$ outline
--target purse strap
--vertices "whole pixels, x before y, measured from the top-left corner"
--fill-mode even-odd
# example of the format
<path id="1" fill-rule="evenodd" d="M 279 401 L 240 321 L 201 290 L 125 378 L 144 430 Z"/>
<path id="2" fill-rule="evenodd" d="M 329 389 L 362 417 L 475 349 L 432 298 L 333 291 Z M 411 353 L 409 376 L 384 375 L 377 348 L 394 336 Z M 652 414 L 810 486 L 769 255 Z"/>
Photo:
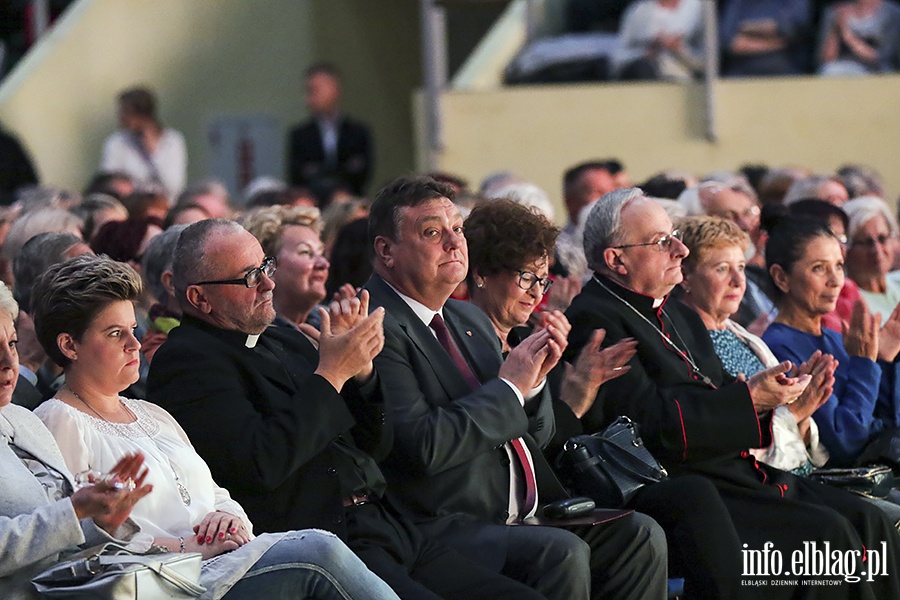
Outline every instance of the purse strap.
<path id="1" fill-rule="evenodd" d="M 112 555 L 99 556 L 100 564 L 133 564 L 137 561 L 151 570 L 169 583 L 186 593 L 195 597 L 198 597 L 206 592 L 206 588 L 195 583 L 186 578 L 176 571 L 159 560 L 147 560 L 135 561 L 134 556 Z"/>

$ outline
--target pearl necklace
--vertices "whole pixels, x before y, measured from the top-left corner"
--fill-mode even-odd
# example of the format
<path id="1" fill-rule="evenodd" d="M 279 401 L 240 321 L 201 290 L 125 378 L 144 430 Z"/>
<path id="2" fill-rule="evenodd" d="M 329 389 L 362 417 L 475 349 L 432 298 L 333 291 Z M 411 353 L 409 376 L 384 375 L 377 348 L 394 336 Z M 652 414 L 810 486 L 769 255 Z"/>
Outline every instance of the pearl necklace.
<path id="1" fill-rule="evenodd" d="M 133 419 L 134 424 L 139 428 L 156 447 L 159 452 L 165 459 L 173 475 L 182 503 L 186 506 L 190 506 L 191 502 L 191 497 L 189 492 L 182 482 L 174 466 L 169 458 L 162 450 L 147 430 L 141 423 L 136 414 L 120 399 L 120 404 Z M 98 418 L 107 423 L 113 423 L 101 414 L 89 403 L 85 400 L 66 382 L 65 386 L 69 392 L 95 414 Z"/>

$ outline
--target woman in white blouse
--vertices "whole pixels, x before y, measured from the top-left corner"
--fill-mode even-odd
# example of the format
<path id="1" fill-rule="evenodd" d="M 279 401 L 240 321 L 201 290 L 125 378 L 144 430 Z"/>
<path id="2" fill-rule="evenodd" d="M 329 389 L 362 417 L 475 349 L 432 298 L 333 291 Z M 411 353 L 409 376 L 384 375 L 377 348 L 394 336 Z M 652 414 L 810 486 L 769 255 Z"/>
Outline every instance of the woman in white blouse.
<path id="1" fill-rule="evenodd" d="M 35 284 L 33 310 L 38 338 L 50 357 L 65 370 L 66 384 L 35 412 L 55 436 L 71 472 L 104 471 L 126 452 L 143 452 L 154 493 L 135 505 L 132 518 L 161 545 L 172 551 L 199 551 L 205 560 L 200 582 L 208 588 L 207 598 L 347 598 L 396 598 L 395 594 L 360 561 L 337 537 L 325 532 L 311 530 L 253 536 L 252 526 L 242 508 L 221 488 L 216 485 L 205 462 L 193 448 L 181 427 L 165 410 L 147 402 L 123 398 L 118 395 L 138 378 L 140 344 L 134 335 L 135 321 L 133 303 L 141 291 L 141 279 L 131 267 L 105 257 L 83 256 L 50 268 Z M 215 415 L 210 415 L 210 427 L 215 427 Z"/>

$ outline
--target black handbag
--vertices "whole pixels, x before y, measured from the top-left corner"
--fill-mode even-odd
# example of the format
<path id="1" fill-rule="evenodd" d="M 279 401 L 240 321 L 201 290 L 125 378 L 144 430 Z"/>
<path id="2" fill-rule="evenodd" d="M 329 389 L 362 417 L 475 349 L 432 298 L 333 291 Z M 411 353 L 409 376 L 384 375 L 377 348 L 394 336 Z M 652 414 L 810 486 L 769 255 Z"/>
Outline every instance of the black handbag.
<path id="1" fill-rule="evenodd" d="M 563 480 L 576 494 L 586 496 L 594 500 L 599 507 L 620 508 L 628 504 L 637 492 L 645 485 L 655 483 L 667 478 L 667 472 L 645 447 L 637 431 L 637 425 L 626 416 L 621 416 L 603 431 L 590 435 L 576 436 L 567 441 L 557 459 L 557 469 Z"/>
<path id="2" fill-rule="evenodd" d="M 895 481 L 891 467 L 884 465 L 873 465 L 867 467 L 845 468 L 836 468 L 816 469 L 809 475 L 812 479 L 832 486 L 839 487 L 856 494 L 871 498 L 885 498 L 893 488 Z"/>

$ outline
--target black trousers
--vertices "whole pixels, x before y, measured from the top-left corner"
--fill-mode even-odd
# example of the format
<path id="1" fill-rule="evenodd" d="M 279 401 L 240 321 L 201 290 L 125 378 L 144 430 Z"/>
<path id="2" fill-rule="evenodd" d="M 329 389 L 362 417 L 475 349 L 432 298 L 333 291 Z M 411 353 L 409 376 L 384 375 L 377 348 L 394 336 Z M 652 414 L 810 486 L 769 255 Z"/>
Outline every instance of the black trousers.
<path id="1" fill-rule="evenodd" d="M 590 526 L 578 526 L 569 528 L 586 542 L 590 549 L 591 599 L 637 600 L 662 599 L 667 595 L 667 551 L 666 536 L 655 520 L 644 514 L 634 513 L 611 522 Z"/>
<path id="2" fill-rule="evenodd" d="M 428 539 L 407 519 L 393 510 L 386 502 L 372 502 L 347 508 L 345 512 L 348 534 L 348 545 L 372 571 L 384 580 L 404 600 L 475 599 L 543 600 L 544 596 L 523 583 L 518 582 L 468 559 L 456 551 Z"/>
<path id="3" fill-rule="evenodd" d="M 673 573 L 684 575 L 686 596 L 690 598 L 900 598 L 900 538 L 887 517 L 876 507 L 849 493 L 775 470 L 768 470 L 788 487 L 783 498 L 772 486 L 754 488 L 695 475 L 679 475 L 667 481 L 645 487 L 633 502 L 635 508 L 654 517 L 666 532 Z M 889 575 L 855 582 L 833 577 L 837 585 L 812 584 L 810 580 L 822 580 L 826 577 L 809 576 L 798 585 L 777 586 L 771 580 L 804 579 L 798 574 L 768 578 L 744 574 L 746 550 L 762 550 L 768 542 L 784 559 L 784 571 L 790 572 L 794 552 L 808 547 L 825 548 L 825 542 L 833 549 L 843 553 L 886 548 L 883 558 Z M 743 585 L 748 580 L 768 580 L 762 587 Z"/>

